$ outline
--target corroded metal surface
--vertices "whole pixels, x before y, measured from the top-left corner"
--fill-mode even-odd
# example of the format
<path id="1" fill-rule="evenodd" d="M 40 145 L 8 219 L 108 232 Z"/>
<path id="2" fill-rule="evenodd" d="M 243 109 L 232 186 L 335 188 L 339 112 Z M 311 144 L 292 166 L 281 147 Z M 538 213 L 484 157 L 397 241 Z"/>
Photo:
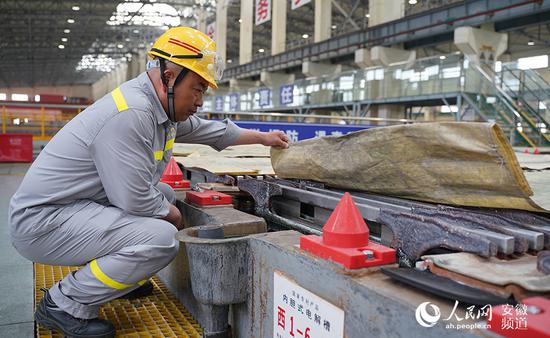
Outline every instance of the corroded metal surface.
<path id="1" fill-rule="evenodd" d="M 206 170 L 199 168 L 184 168 L 183 170 L 186 174 L 187 177 L 189 173 L 190 177 L 187 178 L 192 180 L 193 184 L 205 182 L 210 183 L 221 183 L 233 186 L 236 182 L 235 178 L 231 176 L 227 175 L 217 175 L 210 172 Z"/>
<path id="2" fill-rule="evenodd" d="M 528 241 L 529 249 L 536 250 L 542 250 L 546 245 L 550 244 L 550 219 L 536 214 L 519 210 L 489 209 L 474 208 L 476 209 L 451 207 L 451 206 L 438 205 L 437 209 L 452 215 L 456 215 L 468 222 L 477 224 L 491 230 L 512 235 L 517 238 L 522 238 Z"/>
<path id="3" fill-rule="evenodd" d="M 505 224 L 510 224 L 514 226 L 539 232 L 544 234 L 544 249 L 550 249 L 550 219 L 542 215 L 518 210 L 490 209 L 489 210 L 479 209 L 474 209 L 469 211 L 477 214 L 475 215 L 488 215 L 501 221 Z"/>
<path id="4" fill-rule="evenodd" d="M 238 180 L 238 186 L 242 191 L 246 191 L 254 198 L 255 204 L 255 214 L 266 219 L 267 222 L 274 223 L 287 228 L 297 230 L 302 232 L 320 235 L 319 231 L 310 228 L 305 225 L 287 219 L 271 212 L 271 207 L 270 202 L 273 197 L 282 195 L 282 188 L 278 185 L 261 180 L 251 179 Z"/>
<path id="5" fill-rule="evenodd" d="M 390 210 L 381 210 L 378 221 L 390 227 L 395 235 L 391 246 L 395 248 L 399 248 L 405 257 L 399 257 L 401 265 L 412 267 L 414 263 L 421 255 L 429 250 L 442 247 L 456 251 L 462 251 L 474 253 L 484 257 L 494 256 L 498 250 L 494 244 L 478 235 L 454 226 L 436 217 L 422 216 L 423 215 L 401 213 Z"/>
<path id="6" fill-rule="evenodd" d="M 428 209 L 415 209 L 415 213 L 429 218 L 439 220 L 449 226 L 454 227 L 464 227 L 470 229 L 485 229 L 509 235 L 515 237 L 514 246 L 514 252 L 519 253 L 525 253 L 529 247 L 528 239 L 513 235 L 518 235 L 512 229 L 508 228 L 501 224 L 496 223 L 491 219 L 486 219 L 490 217 L 478 217 L 474 215 L 459 211 L 458 209 L 450 209 L 446 208 Z"/>
<path id="7" fill-rule="evenodd" d="M 351 193 L 362 216 L 368 221 L 378 223 L 392 230 L 393 236 L 392 246 L 398 250 L 398 257 L 402 265 L 410 265 L 424 253 L 430 249 L 443 248 L 474 253 L 486 257 L 498 254 L 505 255 L 530 251 L 538 251 L 550 246 L 550 220 L 544 216 L 524 211 L 476 208 L 463 208 L 446 206 L 358 192 Z M 285 228 L 298 230 L 305 233 L 320 233 L 304 220 L 283 217 L 275 213 L 272 207 L 272 200 L 276 199 L 278 204 L 292 209 L 304 204 L 327 211 L 333 210 L 343 193 L 337 190 L 327 189 L 320 183 L 301 180 L 286 180 L 267 177 L 262 180 L 248 177 L 237 182 L 241 190 L 250 193 L 255 202 L 255 213 L 264 218 L 270 223 L 275 223 Z"/>
<path id="8" fill-rule="evenodd" d="M 406 265 L 419 257 L 426 250 L 442 247 L 453 250 L 470 252 L 485 255 L 524 253 L 529 250 L 538 251 L 550 247 L 550 221 L 547 217 L 523 211 L 495 209 L 453 207 L 357 192 L 351 192 L 361 213 L 366 220 L 384 225 L 391 229 L 394 237 L 393 242 L 398 252 L 402 264 Z M 254 211 L 256 215 L 263 217 L 271 224 L 282 228 L 293 229 L 306 233 L 322 234 L 318 229 L 322 223 L 312 227 L 311 222 L 291 217 L 284 217 L 273 211 L 272 200 L 277 200 L 279 205 L 288 201 L 296 201 L 293 206 L 305 204 L 331 211 L 341 197 L 342 192 L 325 188 L 323 184 L 304 180 L 285 180 L 267 176 L 262 179 L 247 176 L 234 180 L 231 184 L 237 183 L 240 190 L 247 192 L 251 195 L 255 203 Z M 437 236 L 430 242 L 421 236 L 414 237 L 414 232 L 428 233 L 436 227 L 443 237 Z M 230 181 L 226 178 L 217 178 L 211 177 L 207 180 Z M 389 220 L 399 220 L 400 224 L 394 224 Z M 474 244 L 469 246 L 465 236 Z M 416 227 L 409 230 L 407 225 Z"/>

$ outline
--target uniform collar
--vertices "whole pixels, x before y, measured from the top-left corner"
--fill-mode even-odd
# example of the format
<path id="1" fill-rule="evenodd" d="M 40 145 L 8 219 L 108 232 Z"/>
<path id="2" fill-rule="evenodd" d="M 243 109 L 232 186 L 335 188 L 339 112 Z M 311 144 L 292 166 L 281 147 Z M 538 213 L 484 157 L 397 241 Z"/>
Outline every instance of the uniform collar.
<path id="1" fill-rule="evenodd" d="M 147 74 L 147 72 L 143 72 L 138 76 L 138 80 L 141 86 L 145 91 L 150 98 L 152 103 L 155 116 L 158 124 L 162 124 L 169 120 L 165 111 L 158 97 L 152 82 Z"/>

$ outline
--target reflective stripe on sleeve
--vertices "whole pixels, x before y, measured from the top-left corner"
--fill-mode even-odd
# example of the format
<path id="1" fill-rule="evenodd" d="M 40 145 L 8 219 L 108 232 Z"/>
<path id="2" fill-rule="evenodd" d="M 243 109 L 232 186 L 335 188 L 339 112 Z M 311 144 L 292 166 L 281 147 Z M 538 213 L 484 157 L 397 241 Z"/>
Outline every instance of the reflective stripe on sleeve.
<path id="1" fill-rule="evenodd" d="M 128 107 L 125 99 L 124 98 L 120 89 L 120 87 L 118 87 L 114 90 L 113 90 L 111 94 L 113 98 L 119 112 L 121 112 L 127 109 L 128 109 Z"/>

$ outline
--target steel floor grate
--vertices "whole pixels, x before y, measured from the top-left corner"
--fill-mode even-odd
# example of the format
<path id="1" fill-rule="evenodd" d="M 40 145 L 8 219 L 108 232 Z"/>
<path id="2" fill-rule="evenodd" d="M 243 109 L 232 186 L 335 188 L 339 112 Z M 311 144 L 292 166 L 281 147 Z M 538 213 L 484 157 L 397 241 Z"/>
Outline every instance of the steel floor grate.
<path id="1" fill-rule="evenodd" d="M 100 313 L 100 318 L 111 320 L 117 331 L 116 337 L 189 337 L 198 338 L 202 337 L 202 327 L 193 319 L 191 315 L 158 278 L 152 277 L 154 288 L 153 295 L 135 300 L 114 300 L 102 306 Z M 49 288 L 56 282 L 72 271 L 76 270 L 80 267 L 53 266 L 34 263 L 35 293 L 35 305 L 39 303 L 43 295 L 41 288 Z M 49 330 L 37 325 L 35 330 L 37 338 L 61 338 L 63 334 Z"/>

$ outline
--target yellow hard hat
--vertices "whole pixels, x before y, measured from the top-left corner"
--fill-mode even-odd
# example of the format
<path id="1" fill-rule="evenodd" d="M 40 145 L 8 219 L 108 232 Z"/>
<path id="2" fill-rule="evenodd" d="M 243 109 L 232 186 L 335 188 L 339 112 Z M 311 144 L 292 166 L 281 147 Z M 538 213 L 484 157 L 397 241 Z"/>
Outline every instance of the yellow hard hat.
<path id="1" fill-rule="evenodd" d="M 205 34 L 195 29 L 188 27 L 176 27 L 168 30 L 156 40 L 148 54 L 153 59 L 159 57 L 186 68 L 196 73 L 209 83 L 210 87 L 217 89 L 216 81 L 222 78 L 224 66 L 223 61 L 216 51 L 216 45 L 214 41 Z"/>

